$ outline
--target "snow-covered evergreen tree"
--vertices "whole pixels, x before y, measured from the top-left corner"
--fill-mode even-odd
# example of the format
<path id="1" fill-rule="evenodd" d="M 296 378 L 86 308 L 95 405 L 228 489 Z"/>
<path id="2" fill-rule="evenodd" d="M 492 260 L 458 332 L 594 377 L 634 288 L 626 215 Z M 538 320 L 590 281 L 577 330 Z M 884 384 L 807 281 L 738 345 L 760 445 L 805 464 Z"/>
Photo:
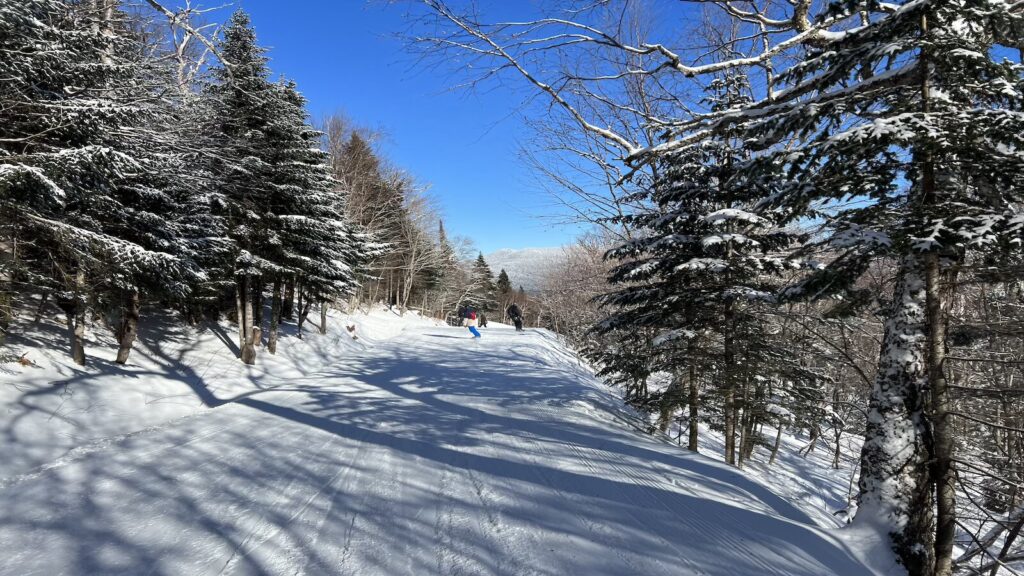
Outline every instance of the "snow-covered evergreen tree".
<path id="1" fill-rule="evenodd" d="M 75 362 L 85 363 L 84 340 L 86 307 L 124 298 L 129 302 L 127 316 L 137 315 L 139 292 L 146 284 L 165 293 L 181 294 L 194 267 L 179 247 L 172 199 L 153 177 L 167 168 L 165 158 L 152 152 L 155 140 L 146 123 L 152 119 L 153 86 L 147 82 L 156 73 L 142 40 L 132 32 L 114 0 L 89 3 L 67 3 L 54 0 L 32 0 L 5 6 L 0 15 L 4 58 L 0 70 L 5 79 L 0 91 L 4 103 L 4 121 L 0 130 L 0 197 L 3 243 L 9 243 L 14 257 L 3 260 L 12 280 L 51 293 L 67 314 Z M 134 336 L 134 320 L 128 334 L 122 326 L 120 361 L 125 361 Z"/>
<path id="2" fill-rule="evenodd" d="M 465 299 L 465 303 L 481 311 L 487 312 L 495 310 L 498 305 L 496 298 L 496 291 L 493 274 L 482 253 L 479 253 L 477 258 L 473 263 L 471 273 L 471 280 L 473 287 Z"/>
<path id="3" fill-rule="evenodd" d="M 886 255 L 901 264 L 888 315 L 880 363 L 871 398 L 860 482 L 862 520 L 890 526 L 896 552 L 911 575 L 950 574 L 955 523 L 952 441 L 944 360 L 950 298 L 955 291 L 957 270 L 979 250 L 1019 248 L 1024 219 L 1022 215 L 1024 162 L 1018 151 L 1022 149 L 1022 69 L 1016 54 L 1024 27 L 1024 15 L 1001 0 L 915 0 L 884 3 L 852 0 L 829 2 L 819 19 L 861 17 L 861 26 L 821 35 L 800 62 L 781 73 L 768 99 L 704 118 L 690 134 L 736 133 L 757 152 L 737 169 L 751 186 L 775 187 L 758 206 L 785 216 L 784 223 L 817 218 L 828 224 L 823 239 L 833 255 L 826 267 L 789 291 L 788 296 L 812 298 L 846 291 L 874 259 Z"/>
<path id="4" fill-rule="evenodd" d="M 499 272 L 496 280 L 495 287 L 498 295 L 503 298 L 507 298 L 513 292 L 510 279 L 506 271 L 502 268 Z"/>
<path id="5" fill-rule="evenodd" d="M 656 208 L 622 218 L 624 223 L 638 232 L 635 239 L 609 252 L 608 257 L 621 261 L 609 279 L 620 288 L 601 299 L 613 311 L 599 327 L 600 333 L 631 332 L 641 328 L 656 330 L 648 356 L 652 364 L 677 375 L 661 398 L 663 415 L 669 415 L 676 404 L 691 403 L 691 395 L 680 392 L 686 371 L 691 390 L 706 370 L 715 370 L 719 402 L 706 404 L 720 411 L 726 441 L 725 458 L 731 464 L 737 464 L 737 436 L 742 436 L 741 408 L 745 419 L 752 404 L 742 404 L 755 395 L 757 385 L 777 366 L 769 361 L 775 347 L 768 338 L 758 311 L 765 302 L 772 302 L 778 275 L 792 266 L 780 253 L 795 239 L 775 224 L 772 211 L 758 211 L 757 200 L 770 190 L 760 189 L 737 177 L 734 166 L 744 161 L 746 153 L 738 140 L 728 134 L 661 159 L 651 189 L 637 193 L 636 202 L 647 201 Z M 707 102 L 712 111 L 728 110 L 747 101 L 749 90 L 745 77 L 734 74 L 716 79 L 709 88 Z"/>
<path id="6" fill-rule="evenodd" d="M 331 177 L 327 154 L 316 146 L 322 135 L 308 124 L 305 101 L 292 82 L 278 85 L 279 95 L 275 103 L 280 109 L 268 139 L 270 169 L 274 192 L 270 199 L 270 227 L 276 238 L 271 242 L 276 252 L 272 258 L 287 268 L 287 273 L 274 275 L 271 338 L 275 337 L 282 290 L 286 274 L 297 277 L 307 302 L 318 301 L 323 311 L 327 302 L 351 294 L 358 286 L 357 270 L 377 252 L 364 235 L 358 232 L 345 218 L 343 197 L 335 180 Z"/>
<path id="7" fill-rule="evenodd" d="M 507 272 L 502 267 L 498 274 L 495 283 L 495 291 L 498 308 L 503 317 L 507 308 L 513 301 L 515 294 L 510 278 Z"/>
<path id="8" fill-rule="evenodd" d="M 293 287 L 303 305 L 299 309 L 300 328 L 313 302 L 320 303 L 323 316 L 327 302 L 352 292 L 357 285 L 358 268 L 378 251 L 345 217 L 345 200 L 337 181 L 332 178 L 328 155 L 319 148 L 321 133 L 310 127 L 304 101 L 293 83 L 271 83 L 264 50 L 259 47 L 248 16 L 242 10 L 234 13 L 223 34 L 219 50 L 226 64 L 214 70 L 214 79 L 203 92 L 211 112 L 209 121 L 218 150 L 211 157 L 210 172 L 218 175 L 216 185 L 221 202 L 220 211 L 234 248 L 230 274 L 236 279 L 236 305 L 243 362 L 252 363 L 261 338 L 263 290 L 267 282 L 273 286 L 269 348 L 276 349 L 276 334 L 282 311 L 286 285 Z"/>
<path id="9" fill-rule="evenodd" d="M 240 10 L 234 13 L 223 32 L 219 47 L 220 56 L 227 62 L 213 70 L 213 80 L 205 87 L 204 94 L 211 111 L 209 121 L 217 152 L 209 155 L 209 172 L 217 175 L 216 190 L 222 201 L 217 208 L 227 227 L 227 234 L 233 244 L 230 272 L 235 281 L 236 310 L 242 361 L 253 364 L 261 336 L 259 324 L 263 279 L 288 274 L 290 269 L 282 262 L 281 240 L 273 226 L 272 207 L 278 193 L 275 180 L 273 139 L 277 136 L 276 127 L 284 110 L 282 88 L 270 81 L 265 50 L 258 46 L 248 15 Z"/>

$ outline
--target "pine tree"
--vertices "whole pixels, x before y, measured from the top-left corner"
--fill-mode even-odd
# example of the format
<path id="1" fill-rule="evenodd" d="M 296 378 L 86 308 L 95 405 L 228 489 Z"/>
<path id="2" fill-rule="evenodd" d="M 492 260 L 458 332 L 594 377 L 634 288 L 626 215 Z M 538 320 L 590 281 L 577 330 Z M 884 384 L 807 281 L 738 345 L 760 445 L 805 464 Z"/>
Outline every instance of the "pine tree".
<path id="1" fill-rule="evenodd" d="M 512 287 L 510 279 L 506 271 L 501 269 L 497 277 L 495 287 L 499 310 L 503 316 L 515 297 L 515 293 Z"/>
<path id="2" fill-rule="evenodd" d="M 448 237 L 443 220 L 438 220 L 438 248 L 441 255 L 441 260 L 445 262 L 448 266 L 454 266 L 457 261 L 455 251 Z"/>
<path id="3" fill-rule="evenodd" d="M 153 152 L 153 133 L 144 128 L 153 111 L 146 103 L 154 98 L 147 81 L 152 71 L 137 38 L 111 0 L 85 5 L 46 0 L 29 0 L 0 10 L 4 59 L 0 66 L 5 79 L 0 94 L 5 103 L 5 120 L 0 132 L 0 201 L 3 215 L 0 230 L 14 257 L 3 259 L 9 278 L 52 294 L 67 314 L 73 359 L 80 364 L 85 364 L 84 338 L 86 309 L 88 305 L 111 306 L 111 299 L 123 294 L 130 302 L 126 316 L 133 316 L 121 329 L 118 361 L 125 362 L 133 339 L 140 291 L 146 284 L 177 295 L 183 293 L 186 276 L 195 269 L 180 251 L 172 208 L 175 204 L 153 175 L 166 171 L 165 158 Z"/>
<path id="4" fill-rule="evenodd" d="M 201 272 L 200 276 L 192 280 L 187 297 L 180 302 L 182 313 L 189 322 L 195 323 L 204 318 L 217 321 L 224 307 L 225 295 L 234 292 L 236 280 L 233 274 L 233 262 L 236 246 L 228 232 L 226 203 L 217 173 L 211 171 L 216 163 L 212 159 L 221 153 L 219 147 L 223 140 L 217 130 L 211 130 L 210 118 L 214 117 L 216 103 L 204 92 L 185 92 L 170 110 L 166 111 L 156 126 L 159 131 L 173 136 L 170 148 L 161 152 L 165 158 L 173 160 L 173 167 L 163 179 L 167 191 L 175 200 L 177 221 L 181 231 L 179 243 L 189 251 Z"/>
<path id="5" fill-rule="evenodd" d="M 346 195 L 346 201 L 352 220 L 382 242 L 391 242 L 395 240 L 397 223 L 401 217 L 403 198 L 399 190 L 386 181 L 381 161 L 365 137 L 354 130 L 343 148 L 336 177 L 342 182 Z"/>
<path id="6" fill-rule="evenodd" d="M 116 362 L 127 362 L 137 332 L 142 302 L 180 306 L 185 313 L 197 289 L 211 278 L 202 265 L 223 255 L 228 247 L 221 221 L 212 212 L 211 178 L 203 169 L 199 159 L 204 138 L 192 92 L 165 89 L 178 81 L 178 72 L 165 50 L 136 31 L 132 16 L 114 11 L 115 0 L 107 0 L 107 16 L 117 28 L 118 35 L 130 40 L 126 47 L 124 61 L 134 66 L 131 88 L 120 98 L 134 102 L 132 123 L 122 127 L 122 141 L 141 168 L 126 181 L 121 199 L 134 221 L 132 227 L 116 221 L 112 223 L 121 236 L 143 247 L 173 256 L 179 261 L 176 270 L 156 269 L 136 276 L 135 281 L 127 285 L 107 281 L 96 287 L 101 305 L 112 312 L 119 348 Z"/>
<path id="7" fill-rule="evenodd" d="M 478 257 L 474 262 L 472 267 L 471 276 L 472 287 L 469 294 L 466 299 L 465 303 L 479 310 L 487 312 L 497 309 L 496 292 L 493 275 L 482 253 L 479 253 Z"/>
<path id="8" fill-rule="evenodd" d="M 225 263 L 235 281 L 236 314 L 242 362 L 255 363 L 256 347 L 261 339 L 260 327 L 256 322 L 262 310 L 263 276 L 272 277 L 288 274 L 289 269 L 281 263 L 281 243 L 274 230 L 271 208 L 277 192 L 274 176 L 273 139 L 279 135 L 275 130 L 283 112 L 281 88 L 270 81 L 265 50 L 258 46 L 248 15 L 240 10 L 233 14 L 224 31 L 218 47 L 221 56 L 227 63 L 213 70 L 213 82 L 207 84 L 204 95 L 211 109 L 210 126 L 218 152 L 209 156 L 209 172 L 218 175 L 216 186 L 222 203 L 218 208 L 233 246 L 230 261 Z"/>
<path id="9" fill-rule="evenodd" d="M 340 181 L 344 191 L 346 211 L 349 219 L 367 233 L 374 244 L 380 247 L 372 262 L 368 265 L 369 275 L 376 280 L 372 289 L 373 296 L 377 296 L 381 288 L 386 286 L 386 301 L 397 302 L 400 289 L 396 280 L 402 266 L 403 228 L 408 222 L 405 206 L 405 182 L 399 173 L 396 178 L 390 178 L 381 160 L 368 141 L 359 131 L 353 131 L 341 151 L 341 157 L 335 160 L 336 167 L 335 176 Z"/>
<path id="10" fill-rule="evenodd" d="M 652 329 L 637 329 L 609 334 L 604 337 L 591 339 L 589 346 L 583 349 L 582 353 L 600 367 L 597 374 L 610 384 L 624 388 L 624 398 L 625 402 L 644 412 L 673 409 L 682 402 L 675 398 L 663 398 L 661 394 L 651 394 L 648 388 L 649 378 L 664 365 L 659 358 L 652 356 Z M 670 420 L 668 414 L 662 413 L 659 419 L 659 425 L 662 431 L 666 431 Z M 674 387 L 666 394 L 676 394 L 679 387 Z"/>
<path id="11" fill-rule="evenodd" d="M 771 303 L 779 275 L 793 266 L 778 254 L 797 239 L 777 226 L 772 213 L 760 210 L 757 201 L 764 192 L 738 177 L 734 166 L 744 161 L 747 155 L 740 141 L 730 133 L 661 159 L 653 185 L 632 199 L 655 207 L 620 219 L 637 232 L 637 238 L 609 252 L 609 257 L 620 261 L 609 280 L 621 287 L 601 299 L 613 311 L 597 328 L 603 334 L 619 333 L 632 340 L 637 330 L 657 331 L 645 353 L 634 343 L 615 356 L 599 355 L 602 362 L 612 362 L 604 372 L 616 372 L 615 360 L 625 360 L 624 374 L 636 374 L 632 359 L 637 355 L 675 375 L 670 386 L 659 398 L 663 427 L 676 405 L 697 404 L 682 388 L 686 380 L 692 392 L 702 374 L 714 383 L 718 402 L 702 402 L 705 407 L 719 411 L 720 417 L 711 420 L 725 433 L 725 460 L 736 465 L 748 455 L 746 441 L 757 420 L 750 418 L 753 397 L 765 397 L 762 385 L 780 366 L 772 361 L 779 356 L 761 317 L 765 303 Z M 733 74 L 716 79 L 709 87 L 706 101 L 712 111 L 727 110 L 747 102 L 749 90 L 745 76 Z M 696 431 L 696 421 L 691 416 L 691 425 Z"/>
<path id="12" fill-rule="evenodd" d="M 242 360 L 251 364 L 262 337 L 263 292 L 268 283 L 271 287 L 271 309 L 268 348 L 275 353 L 279 323 L 297 294 L 299 301 L 299 333 L 314 301 L 321 309 L 320 331 L 325 331 L 327 302 L 352 293 L 358 285 L 359 269 L 380 251 L 345 217 L 346 199 L 333 175 L 328 155 L 319 148 L 322 134 L 310 127 L 304 101 L 293 82 L 270 83 L 264 49 L 259 47 L 248 16 L 242 11 L 235 12 L 224 32 L 219 51 L 228 64 L 214 70 L 214 81 L 204 89 L 218 153 L 211 156 L 210 172 L 219 175 L 216 183 L 227 231 L 234 248 L 229 268 L 235 281 L 236 305 Z"/>
<path id="13" fill-rule="evenodd" d="M 496 286 L 497 293 L 502 297 L 504 297 L 512 293 L 512 287 L 509 276 L 505 270 L 501 269 L 497 277 Z"/>
<path id="14" fill-rule="evenodd" d="M 270 198 L 269 223 L 273 236 L 270 243 L 274 248 L 273 260 L 285 268 L 284 272 L 272 275 L 272 311 L 270 337 L 276 346 L 276 332 L 280 317 L 282 290 L 286 278 L 296 277 L 300 283 L 307 303 L 315 301 L 321 305 L 321 330 L 325 329 L 326 303 L 352 293 L 358 286 L 357 271 L 374 253 L 365 236 L 357 232 L 343 214 L 344 202 L 335 180 L 331 177 L 327 154 L 316 147 L 322 135 L 309 125 L 304 100 L 293 83 L 278 85 L 279 93 L 273 104 L 280 110 L 275 122 L 268 130 L 268 159 L 274 193 Z M 274 353 L 274 345 L 267 348 Z"/>

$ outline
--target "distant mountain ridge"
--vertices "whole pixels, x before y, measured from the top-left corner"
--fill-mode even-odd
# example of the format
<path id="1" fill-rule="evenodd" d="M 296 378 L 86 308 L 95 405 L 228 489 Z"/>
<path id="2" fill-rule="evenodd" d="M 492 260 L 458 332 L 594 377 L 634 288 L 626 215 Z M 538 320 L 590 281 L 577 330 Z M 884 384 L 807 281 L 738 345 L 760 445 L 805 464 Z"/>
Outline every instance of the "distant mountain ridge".
<path id="1" fill-rule="evenodd" d="M 509 276 L 512 285 L 517 288 L 521 286 L 528 292 L 535 293 L 540 291 L 543 287 L 544 278 L 564 256 L 565 247 L 545 247 L 541 248 L 501 249 L 484 255 L 485 259 L 496 277 L 503 268 Z"/>

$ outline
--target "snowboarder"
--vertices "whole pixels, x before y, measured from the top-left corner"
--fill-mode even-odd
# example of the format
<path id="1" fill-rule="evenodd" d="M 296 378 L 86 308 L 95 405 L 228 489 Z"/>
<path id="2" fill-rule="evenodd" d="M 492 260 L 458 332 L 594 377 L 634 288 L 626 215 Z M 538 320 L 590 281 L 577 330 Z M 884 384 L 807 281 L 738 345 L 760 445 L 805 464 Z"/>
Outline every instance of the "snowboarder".
<path id="1" fill-rule="evenodd" d="M 480 338 L 481 336 L 477 328 L 478 321 L 476 312 L 471 310 L 468 313 L 465 323 L 469 330 L 473 335 L 474 338 Z"/>
<path id="2" fill-rule="evenodd" d="M 512 303 L 508 308 L 506 312 L 509 317 L 513 320 L 517 332 L 523 332 L 523 324 L 522 313 L 520 309 L 516 303 Z"/>
<path id="3" fill-rule="evenodd" d="M 469 310 L 468 306 L 464 305 L 460 305 L 457 311 L 457 319 L 450 321 L 450 326 L 465 326 Z"/>

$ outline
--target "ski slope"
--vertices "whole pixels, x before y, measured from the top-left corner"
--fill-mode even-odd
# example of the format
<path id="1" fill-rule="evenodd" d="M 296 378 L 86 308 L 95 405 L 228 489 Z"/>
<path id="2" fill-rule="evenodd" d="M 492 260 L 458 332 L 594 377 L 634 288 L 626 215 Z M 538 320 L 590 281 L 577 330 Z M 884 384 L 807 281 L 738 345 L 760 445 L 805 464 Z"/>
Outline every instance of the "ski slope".
<path id="1" fill-rule="evenodd" d="M 340 346 L 315 364 L 306 356 L 303 365 L 227 402 L 208 391 L 204 402 L 214 407 L 114 437 L 92 439 L 50 461 L 0 480 L 0 575 L 75 575 L 349 574 L 354 575 L 585 575 L 861 576 L 874 573 L 858 558 L 864 553 L 834 532 L 815 527 L 807 515 L 762 485 L 721 464 L 636 431 L 614 395 L 597 382 L 549 333 L 533 330 L 523 336 L 494 323 L 477 343 L 462 329 L 418 323 L 370 347 Z M 189 386 L 217 387 L 201 378 Z M 106 386 L 118 386 L 117 376 L 107 376 Z"/>

